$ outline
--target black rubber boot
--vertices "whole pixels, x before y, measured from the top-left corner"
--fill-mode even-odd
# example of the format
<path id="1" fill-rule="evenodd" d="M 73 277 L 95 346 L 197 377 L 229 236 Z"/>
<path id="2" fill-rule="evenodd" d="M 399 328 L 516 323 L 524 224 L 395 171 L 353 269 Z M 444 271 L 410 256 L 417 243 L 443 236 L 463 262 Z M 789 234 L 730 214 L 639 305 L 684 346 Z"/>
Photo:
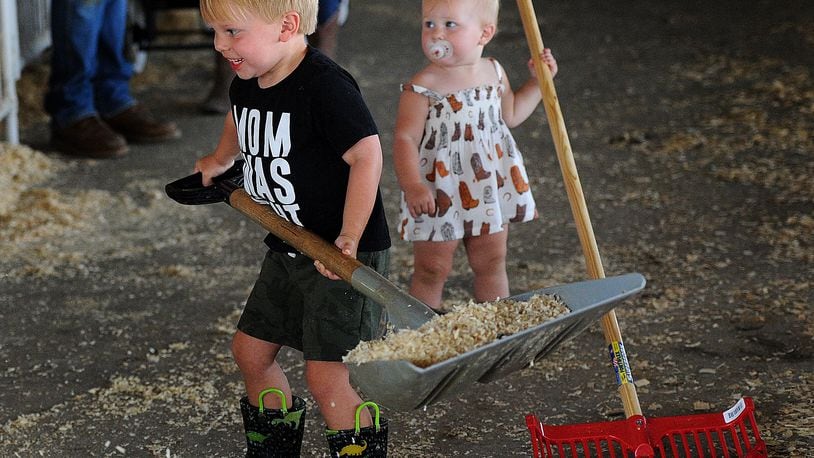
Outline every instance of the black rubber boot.
<path id="1" fill-rule="evenodd" d="M 240 402 L 247 442 L 246 458 L 280 458 L 299 457 L 303 438 L 306 407 L 305 401 L 299 397 L 293 396 L 293 404 L 289 410 L 286 405 L 284 392 L 271 388 L 261 392 L 258 401 L 259 408 L 251 405 L 247 397 L 242 398 Z M 282 409 L 264 409 L 263 397 L 269 393 L 274 393 L 281 397 L 283 404 Z"/>
<path id="2" fill-rule="evenodd" d="M 381 419 L 378 405 L 370 401 L 362 403 L 357 409 L 355 416 L 356 429 L 344 430 L 325 430 L 331 458 L 350 457 L 383 458 L 387 456 L 387 447 L 388 427 L 386 419 Z M 373 407 L 375 412 L 374 425 L 360 429 L 360 411 L 367 406 Z"/>

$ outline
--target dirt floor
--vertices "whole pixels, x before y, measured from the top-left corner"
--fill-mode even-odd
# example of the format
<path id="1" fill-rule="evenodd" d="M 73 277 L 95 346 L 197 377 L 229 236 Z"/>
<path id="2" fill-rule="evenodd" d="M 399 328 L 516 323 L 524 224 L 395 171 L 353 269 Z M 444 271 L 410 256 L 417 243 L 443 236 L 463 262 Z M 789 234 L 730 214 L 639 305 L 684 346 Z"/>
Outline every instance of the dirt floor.
<path id="1" fill-rule="evenodd" d="M 755 399 L 758 425 L 773 457 L 802 457 L 814 454 L 814 320 L 811 315 L 814 229 L 814 2 L 745 0 L 607 3 L 576 0 L 536 5 L 545 44 L 554 49 L 561 69 L 555 83 L 607 275 L 640 272 L 649 280 L 644 292 L 616 308 L 645 416 L 658 417 L 725 411 L 744 395 Z M 223 119 L 199 114 L 197 107 L 208 89 L 212 60 L 209 51 L 151 52 L 145 70 L 133 81 L 135 94 L 159 113 L 178 122 L 185 134 L 178 142 L 134 147 L 128 157 L 114 161 L 75 160 L 47 151 L 48 124 L 39 107 L 47 64 L 27 67 L 20 83 L 24 143 L 33 149 L 2 148 L 0 222 L 0 456 L 241 456 L 244 447 L 238 403 L 243 388 L 229 351 L 230 336 L 263 254 L 262 230 L 225 205 L 184 208 L 164 196 L 163 185 L 190 172 L 194 158 L 212 149 Z M 390 422 L 390 456 L 530 456 L 531 445 L 523 416 L 535 412 L 545 423 L 564 424 L 624 418 L 599 325 L 563 344 L 542 362 L 490 384 L 479 384 L 453 398 L 413 412 L 382 411 Z M 508 266 L 514 294 L 588 278 L 543 108 L 514 131 L 527 163 L 541 219 L 512 228 Z M 381 130 L 387 163 L 382 185 L 391 225 L 395 226 L 398 194 L 389 156 L 399 85 L 423 64 L 418 43 L 418 1 L 404 2 L 354 2 L 342 35 L 338 61 L 357 77 Z M 502 62 L 516 86 L 525 76 L 528 53 L 515 2 L 504 2 L 499 34 L 486 50 Z M 326 456 L 322 421 L 314 408 L 307 423 L 303 456 Z M 446 293 L 449 299 L 468 300 L 471 275 L 461 252 Z M 392 279 L 405 286 L 411 271 L 410 245 L 396 240 L 392 252 Z M 296 391 L 307 399 L 299 354 L 292 351 L 283 359 Z"/>

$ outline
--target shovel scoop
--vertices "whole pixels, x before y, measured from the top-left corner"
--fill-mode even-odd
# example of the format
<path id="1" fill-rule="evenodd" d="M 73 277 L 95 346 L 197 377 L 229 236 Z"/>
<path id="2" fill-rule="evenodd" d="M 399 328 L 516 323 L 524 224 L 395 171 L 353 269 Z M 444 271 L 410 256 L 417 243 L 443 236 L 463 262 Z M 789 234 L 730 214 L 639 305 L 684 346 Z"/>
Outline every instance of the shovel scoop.
<path id="1" fill-rule="evenodd" d="M 490 382 L 526 367 L 543 358 L 560 344 L 580 333 L 615 307 L 617 303 L 641 291 L 646 283 L 643 275 L 632 273 L 619 276 L 573 283 L 523 293 L 509 298 L 518 301 L 527 301 L 534 295 L 554 295 L 561 299 L 571 312 L 557 318 L 486 344 L 423 369 L 406 360 L 376 361 L 349 365 L 352 381 L 370 398 L 385 406 L 398 410 L 409 410 L 423 407 L 445 398 L 456 396 L 475 382 Z M 242 162 L 237 162 L 231 169 L 215 179 L 212 186 L 203 186 L 200 172 L 165 185 L 167 196 L 182 204 L 195 205 L 225 202 L 309 258 L 320 261 L 329 269 L 360 292 L 383 306 L 395 330 L 416 329 L 437 315 L 433 310 L 354 258 L 344 255 L 333 245 L 305 229 L 278 216 L 271 207 L 254 201 L 243 189 Z"/>

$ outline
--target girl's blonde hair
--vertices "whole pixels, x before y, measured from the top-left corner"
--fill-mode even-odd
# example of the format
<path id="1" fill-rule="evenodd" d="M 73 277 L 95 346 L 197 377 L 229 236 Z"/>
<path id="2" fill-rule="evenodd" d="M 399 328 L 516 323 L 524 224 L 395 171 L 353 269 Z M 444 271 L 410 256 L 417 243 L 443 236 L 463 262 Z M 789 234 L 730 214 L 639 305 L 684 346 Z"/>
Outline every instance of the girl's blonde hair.
<path id="1" fill-rule="evenodd" d="M 492 22 L 496 25 L 498 21 L 499 10 L 500 6 L 500 0 L 475 0 L 476 6 L 482 13 L 481 17 L 488 22 Z"/>
<path id="2" fill-rule="evenodd" d="M 483 23 L 487 24 L 491 23 L 497 25 L 497 17 L 500 10 L 500 0 L 458 0 L 465 3 L 471 3 L 472 8 L 480 13 L 480 18 Z M 421 0 L 422 7 L 430 3 L 434 4 L 444 2 L 448 3 L 454 0 Z"/>
<path id="3" fill-rule="evenodd" d="M 268 22 L 272 22 L 280 18 L 286 13 L 292 11 L 297 12 L 300 17 L 300 31 L 307 36 L 315 31 L 317 20 L 318 0 L 200 0 L 200 9 L 203 20 L 209 22 L 216 21 L 245 20 L 249 14 L 254 15 Z"/>

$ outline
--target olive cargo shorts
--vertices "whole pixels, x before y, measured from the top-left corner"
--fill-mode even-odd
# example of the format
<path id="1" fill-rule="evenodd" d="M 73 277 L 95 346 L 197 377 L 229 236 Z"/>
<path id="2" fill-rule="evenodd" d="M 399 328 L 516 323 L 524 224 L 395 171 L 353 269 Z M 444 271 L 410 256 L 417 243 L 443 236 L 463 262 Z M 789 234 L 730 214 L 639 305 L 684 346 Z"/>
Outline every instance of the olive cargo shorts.
<path id="1" fill-rule="evenodd" d="M 259 276 L 249 297 L 237 326 L 239 330 L 255 338 L 301 350 L 305 360 L 328 361 L 341 361 L 343 356 L 357 345 L 360 340 L 370 340 L 381 337 L 384 333 L 387 321 L 386 314 L 381 305 L 364 296 L 343 280 L 331 280 L 318 273 L 311 258 L 298 254 L 292 258 L 289 254 L 269 251 L 264 259 Z M 356 255 L 358 260 L 383 275 L 387 275 L 389 252 L 384 250 L 375 252 L 361 252 Z"/>

